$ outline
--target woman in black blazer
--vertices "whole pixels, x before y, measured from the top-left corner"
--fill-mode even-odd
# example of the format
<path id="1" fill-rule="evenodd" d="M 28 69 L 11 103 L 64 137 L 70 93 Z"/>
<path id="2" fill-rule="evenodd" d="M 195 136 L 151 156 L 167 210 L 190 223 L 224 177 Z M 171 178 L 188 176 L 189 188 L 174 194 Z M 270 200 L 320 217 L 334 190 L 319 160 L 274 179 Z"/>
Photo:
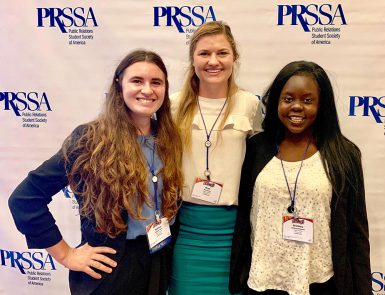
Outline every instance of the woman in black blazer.
<path id="1" fill-rule="evenodd" d="M 241 178 L 238 213 L 233 242 L 229 289 L 231 293 L 258 294 L 365 295 L 371 294 L 371 280 L 368 224 L 366 210 L 364 184 L 361 162 L 361 154 L 357 146 L 342 135 L 339 125 L 332 86 L 326 72 L 318 65 L 311 62 L 299 61 L 290 63 L 281 70 L 269 88 L 265 96 L 266 116 L 263 123 L 264 132 L 256 135 L 248 140 L 246 153 Z"/>
<path id="2" fill-rule="evenodd" d="M 171 118 L 168 91 L 167 71 L 161 58 L 154 51 L 136 50 L 127 55 L 118 65 L 102 112 L 97 119 L 79 127 L 67 138 L 59 152 L 35 170 L 15 189 L 9 200 L 9 205 L 18 229 L 26 236 L 28 248 L 44 248 L 59 262 L 70 270 L 70 288 L 72 294 L 121 294 L 150 295 L 166 293 L 170 268 L 171 252 L 168 248 L 170 241 L 170 226 L 179 206 L 179 195 L 183 182 L 181 170 L 181 141 L 176 128 Z M 69 184 L 79 204 L 81 224 L 81 244 L 76 248 L 69 246 L 63 238 L 47 205 L 52 201 L 52 197 Z M 156 120 L 152 119 L 156 112 Z"/>

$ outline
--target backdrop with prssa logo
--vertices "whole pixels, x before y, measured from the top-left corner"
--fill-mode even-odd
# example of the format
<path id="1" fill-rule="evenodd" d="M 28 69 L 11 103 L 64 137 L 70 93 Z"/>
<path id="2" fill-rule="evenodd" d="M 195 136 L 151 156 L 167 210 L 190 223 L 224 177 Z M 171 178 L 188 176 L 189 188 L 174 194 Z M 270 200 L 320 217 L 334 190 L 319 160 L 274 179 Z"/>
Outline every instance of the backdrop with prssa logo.
<path id="1" fill-rule="evenodd" d="M 162 56 L 169 70 L 170 94 L 180 89 L 188 62 L 188 45 L 190 37 L 196 27 L 207 21 L 224 20 L 230 25 L 240 50 L 240 60 L 237 71 L 237 81 L 241 87 L 254 93 L 259 98 L 280 69 L 290 61 L 307 60 L 317 62 L 327 70 L 335 90 L 340 121 L 344 134 L 359 146 L 362 151 L 370 232 L 373 294 L 385 294 L 385 200 L 384 196 L 385 138 L 385 67 L 384 0 L 366 1 L 256 1 L 251 0 L 235 1 L 224 0 L 176 1 L 50 1 L 46 0 L 28 1 L 15 0 L 0 2 L 0 268 L 0 294 L 69 294 L 68 271 L 43 250 L 27 248 L 25 239 L 16 229 L 7 205 L 8 197 L 29 172 L 59 149 L 63 141 L 75 127 L 96 117 L 100 110 L 117 64 L 128 52 L 136 48 L 152 49 Z M 80 239 L 78 208 L 70 189 L 65 188 L 53 198 L 50 208 L 65 239 L 73 246 L 79 245 Z"/>

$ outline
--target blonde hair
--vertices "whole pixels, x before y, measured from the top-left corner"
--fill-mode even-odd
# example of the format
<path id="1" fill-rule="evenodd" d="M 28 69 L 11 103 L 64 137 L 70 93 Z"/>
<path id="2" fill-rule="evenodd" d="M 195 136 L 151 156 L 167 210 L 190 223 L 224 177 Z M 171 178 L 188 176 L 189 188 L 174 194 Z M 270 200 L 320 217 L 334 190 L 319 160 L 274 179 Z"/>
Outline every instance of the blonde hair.
<path id="1" fill-rule="evenodd" d="M 178 131 L 171 118 L 168 88 L 167 70 L 161 58 L 154 52 L 142 50 L 137 50 L 127 55 L 121 62 L 117 68 L 103 110 L 97 119 L 85 125 L 82 129 L 80 134 L 74 134 L 67 138 L 63 144 L 63 151 L 69 183 L 74 193 L 78 195 L 81 215 L 96 221 L 97 230 L 110 236 L 114 237 L 127 230 L 127 221 L 122 214 L 126 211 L 131 218 L 143 220 L 142 211 L 143 204 L 153 205 L 148 190 L 148 174 L 146 162 L 137 139 L 138 133 L 122 95 L 121 85 L 124 69 L 137 62 L 144 61 L 157 65 L 165 75 L 166 87 L 164 102 L 157 112 L 157 124 L 156 141 L 157 151 L 163 164 L 161 174 L 163 178 L 162 212 L 164 216 L 170 219 L 174 217 L 180 205 L 180 193 L 183 183 L 183 178 L 181 170 L 182 144 Z"/>
<path id="2" fill-rule="evenodd" d="M 189 149 L 191 145 L 191 125 L 195 114 L 197 110 L 197 104 L 199 92 L 199 79 L 194 70 L 193 61 L 194 54 L 198 41 L 203 37 L 211 35 L 219 35 L 223 34 L 226 38 L 230 45 L 234 56 L 234 61 L 238 61 L 239 55 L 235 40 L 232 34 L 230 27 L 225 23 L 221 21 L 215 21 L 211 22 L 208 22 L 199 27 L 192 35 L 189 48 L 189 60 L 190 64 L 187 70 L 186 78 L 180 94 L 182 98 L 177 111 L 176 118 L 176 123 L 179 128 L 182 138 L 183 146 Z M 227 105 L 225 109 L 224 116 L 219 127 L 223 127 L 224 123 L 232 109 L 233 104 L 232 99 L 233 95 L 238 91 L 238 87 L 235 81 L 234 74 L 234 69 L 228 81 L 227 98 Z"/>

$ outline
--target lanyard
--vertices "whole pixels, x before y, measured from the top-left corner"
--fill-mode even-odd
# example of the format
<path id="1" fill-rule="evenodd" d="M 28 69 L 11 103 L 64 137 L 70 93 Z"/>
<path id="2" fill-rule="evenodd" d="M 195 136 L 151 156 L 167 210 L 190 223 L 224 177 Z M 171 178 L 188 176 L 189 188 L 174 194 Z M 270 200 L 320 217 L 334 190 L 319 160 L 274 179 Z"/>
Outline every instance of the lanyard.
<path id="1" fill-rule="evenodd" d="M 287 210 L 289 213 L 293 213 L 296 211 L 295 208 L 295 202 L 297 186 L 298 179 L 300 172 L 302 168 L 303 162 L 305 158 L 306 154 L 310 144 L 310 138 L 305 149 L 305 151 L 302 158 L 300 167 L 297 174 L 295 181 L 294 190 L 292 195 L 291 190 L 288 182 L 283 163 L 281 155 L 279 149 L 278 143 L 276 143 L 277 150 L 278 154 L 281 164 L 284 176 L 287 186 L 290 197 L 290 204 Z"/>
<path id="2" fill-rule="evenodd" d="M 209 150 L 212 145 L 210 138 L 212 132 L 227 102 L 227 97 L 222 107 L 209 132 L 207 130 L 206 124 L 201 109 L 199 101 L 199 98 L 198 101 L 198 106 L 199 110 L 203 123 L 205 129 L 206 137 L 205 145 L 206 149 L 206 169 L 204 172 L 204 177 L 205 175 L 207 179 L 210 180 L 210 177 L 211 173 L 209 169 Z"/>
<path id="3" fill-rule="evenodd" d="M 154 188 L 154 194 L 155 214 L 155 218 L 156 222 L 160 222 L 160 212 L 158 202 L 158 195 L 157 191 L 158 187 L 158 178 L 155 172 L 154 164 L 155 160 L 154 161 L 155 155 L 155 151 L 156 147 L 155 142 L 154 140 L 153 147 L 151 148 L 152 152 L 151 165 L 148 161 L 146 157 L 146 161 L 152 176 L 152 180 L 151 178 Z"/>

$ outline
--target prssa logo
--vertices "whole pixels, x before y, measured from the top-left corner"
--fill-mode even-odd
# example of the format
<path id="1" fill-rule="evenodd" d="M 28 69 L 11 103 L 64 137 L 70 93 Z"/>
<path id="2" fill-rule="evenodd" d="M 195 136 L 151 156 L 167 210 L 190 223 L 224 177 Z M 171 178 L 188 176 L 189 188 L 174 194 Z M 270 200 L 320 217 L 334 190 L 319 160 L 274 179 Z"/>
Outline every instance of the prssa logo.
<path id="1" fill-rule="evenodd" d="M 63 187 L 62 191 L 66 199 L 67 198 L 69 199 L 74 198 L 74 195 L 69 186 L 68 186 L 64 188 Z"/>
<path id="2" fill-rule="evenodd" d="M 40 252 L 19 252 L 10 250 L 6 250 L 0 249 L 0 265 L 4 267 L 8 267 L 17 268 L 22 274 L 26 274 L 26 271 L 32 270 L 33 271 L 56 270 L 56 267 L 52 256 L 46 253 Z"/>
<path id="3" fill-rule="evenodd" d="M 21 116 L 23 111 L 30 112 L 52 111 L 47 94 L 45 92 L 41 93 L 35 92 L 0 92 L 0 104 L 3 104 L 3 110 L 8 111 L 12 111 L 17 116 Z"/>
<path id="4" fill-rule="evenodd" d="M 62 33 L 67 33 L 67 27 L 87 28 L 91 26 L 98 27 L 98 24 L 94 12 L 92 8 L 77 7 L 73 8 L 69 7 L 63 8 L 37 8 L 38 23 L 37 27 L 46 27 L 44 26 L 53 27 L 58 27 Z"/>
<path id="5" fill-rule="evenodd" d="M 185 33 L 185 28 L 191 26 L 198 27 L 208 21 L 216 21 L 216 18 L 214 10 L 212 6 L 205 7 L 203 6 L 183 6 L 179 7 L 175 6 L 155 6 L 154 9 L 154 21 L 153 26 L 159 26 L 164 25 L 169 27 L 175 25 L 177 29 L 180 33 Z"/>
<path id="6" fill-rule="evenodd" d="M 324 4 L 320 5 L 314 4 L 310 4 L 306 6 L 304 5 L 278 5 L 278 25 L 282 26 L 286 24 L 295 25 L 300 24 L 305 32 L 310 32 L 309 26 L 320 25 L 345 25 L 347 24 L 343 9 L 341 4 L 338 4 L 336 7 L 330 4 Z"/>
<path id="7" fill-rule="evenodd" d="M 373 272 L 372 275 L 372 295 L 385 295 L 385 277 L 384 273 L 380 272 Z"/>
<path id="8" fill-rule="evenodd" d="M 71 200 L 71 205 L 74 210 L 78 211 L 79 208 L 79 206 L 74 193 L 72 191 L 68 185 L 67 187 L 63 188 L 62 191 L 65 197 L 66 198 Z M 76 215 L 80 214 L 77 211 L 77 213 Z"/>
<path id="9" fill-rule="evenodd" d="M 381 119 L 385 116 L 381 114 L 385 114 L 385 96 L 380 97 L 370 96 L 350 96 L 349 116 L 356 116 L 357 114 L 363 116 L 372 116 L 377 123 L 381 123 L 385 122 Z"/>

